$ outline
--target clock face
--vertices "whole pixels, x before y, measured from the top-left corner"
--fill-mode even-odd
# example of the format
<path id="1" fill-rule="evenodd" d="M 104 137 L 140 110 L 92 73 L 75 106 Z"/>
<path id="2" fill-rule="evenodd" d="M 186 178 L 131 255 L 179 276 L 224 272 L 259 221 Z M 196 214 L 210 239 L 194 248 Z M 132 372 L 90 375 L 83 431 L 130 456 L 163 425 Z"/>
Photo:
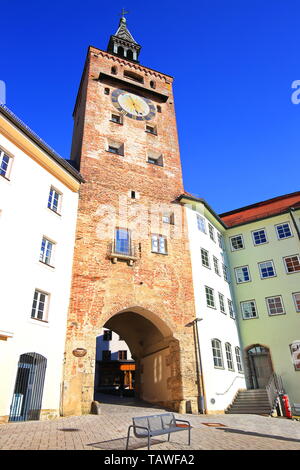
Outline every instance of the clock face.
<path id="1" fill-rule="evenodd" d="M 112 94 L 112 102 L 118 111 L 133 119 L 138 120 L 151 120 L 155 115 L 155 107 L 152 102 L 148 99 L 142 97 L 125 91 L 120 89 L 115 89 Z"/>

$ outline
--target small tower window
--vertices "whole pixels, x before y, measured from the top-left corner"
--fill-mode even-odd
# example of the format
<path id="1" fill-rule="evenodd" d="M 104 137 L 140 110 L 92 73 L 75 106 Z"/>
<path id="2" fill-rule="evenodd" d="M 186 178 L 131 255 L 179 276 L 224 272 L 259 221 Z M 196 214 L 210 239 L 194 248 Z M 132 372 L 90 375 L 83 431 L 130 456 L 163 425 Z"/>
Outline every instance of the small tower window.
<path id="1" fill-rule="evenodd" d="M 111 117 L 111 121 L 115 123 L 122 124 L 123 124 L 122 116 L 117 114 L 112 114 Z"/>
<path id="2" fill-rule="evenodd" d="M 121 46 L 119 46 L 117 50 L 117 54 L 123 57 L 124 57 L 124 48 Z"/>
<path id="3" fill-rule="evenodd" d="M 131 199 L 136 199 L 136 192 L 135 191 L 131 191 Z"/>
<path id="4" fill-rule="evenodd" d="M 117 67 L 115 66 L 114 65 L 111 69 L 111 73 L 115 75 L 117 75 Z"/>
<path id="5" fill-rule="evenodd" d="M 149 152 L 147 162 L 151 164 L 159 166 L 163 166 L 163 158 L 162 154 L 155 153 L 153 152 Z"/>
<path id="6" fill-rule="evenodd" d="M 156 88 L 156 84 L 155 81 L 151 80 L 153 81 L 150 81 L 150 87 L 154 89 Z"/>
<path id="7" fill-rule="evenodd" d="M 133 54 L 132 50 L 128 49 L 127 52 L 127 57 L 129 60 L 133 60 Z"/>
<path id="8" fill-rule="evenodd" d="M 161 107 L 160 105 L 157 105 L 157 112 L 161 113 L 162 112 Z"/>
<path id="9" fill-rule="evenodd" d="M 140 75 L 128 70 L 125 70 L 124 73 L 124 77 L 125 77 L 138 82 L 140 83 L 144 83 L 144 79 L 143 76 Z"/>
<path id="10" fill-rule="evenodd" d="M 110 93 L 110 89 L 109 88 L 105 88 L 104 90 L 104 94 L 107 95 L 111 94 Z"/>
<path id="11" fill-rule="evenodd" d="M 146 124 L 146 129 L 144 130 L 148 133 L 155 135 L 157 135 L 157 130 L 156 126 L 153 126 Z"/>

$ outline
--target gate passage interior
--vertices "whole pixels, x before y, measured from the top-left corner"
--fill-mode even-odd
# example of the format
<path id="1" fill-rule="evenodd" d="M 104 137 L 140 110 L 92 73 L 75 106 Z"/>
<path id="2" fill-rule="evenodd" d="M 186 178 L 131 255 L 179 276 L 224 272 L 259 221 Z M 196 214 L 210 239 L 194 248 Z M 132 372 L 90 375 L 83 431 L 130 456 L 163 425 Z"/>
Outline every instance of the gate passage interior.
<path id="1" fill-rule="evenodd" d="M 20 356 L 14 392 L 10 409 L 10 414 L 9 421 L 39 420 L 42 402 L 45 374 L 47 362 L 46 358 L 36 353 L 27 353 Z"/>

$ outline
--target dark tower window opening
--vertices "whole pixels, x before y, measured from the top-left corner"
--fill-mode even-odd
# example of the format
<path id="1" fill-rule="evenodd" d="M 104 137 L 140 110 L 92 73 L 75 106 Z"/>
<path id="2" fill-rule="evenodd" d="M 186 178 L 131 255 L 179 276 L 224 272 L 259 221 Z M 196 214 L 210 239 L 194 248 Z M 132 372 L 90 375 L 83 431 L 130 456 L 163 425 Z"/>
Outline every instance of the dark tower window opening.
<path id="1" fill-rule="evenodd" d="M 115 75 L 117 75 L 117 67 L 115 66 L 114 65 L 111 69 L 111 73 Z"/>
<path id="2" fill-rule="evenodd" d="M 121 46 L 119 46 L 117 50 L 117 54 L 120 56 L 124 57 L 124 48 Z"/>
<path id="3" fill-rule="evenodd" d="M 128 49 L 127 52 L 127 57 L 129 60 L 133 60 L 133 51 L 130 49 Z"/>
<path id="4" fill-rule="evenodd" d="M 151 80 L 150 83 L 150 87 L 154 89 L 156 88 L 156 84 L 155 81 Z"/>
<path id="5" fill-rule="evenodd" d="M 125 70 L 124 73 L 124 77 L 125 77 L 138 82 L 140 83 L 144 83 L 144 77 L 131 71 Z"/>
<path id="6" fill-rule="evenodd" d="M 110 93 L 110 89 L 109 88 L 105 88 L 104 90 L 104 94 L 109 95 Z"/>

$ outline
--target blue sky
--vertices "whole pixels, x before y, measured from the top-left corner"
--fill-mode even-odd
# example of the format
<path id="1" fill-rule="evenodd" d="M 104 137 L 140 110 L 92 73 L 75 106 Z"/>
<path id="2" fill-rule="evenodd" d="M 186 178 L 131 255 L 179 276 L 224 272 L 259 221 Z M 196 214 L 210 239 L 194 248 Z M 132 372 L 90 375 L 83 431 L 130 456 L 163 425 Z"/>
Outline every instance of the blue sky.
<path id="1" fill-rule="evenodd" d="M 106 49 L 109 37 L 117 28 L 122 7 L 130 11 L 127 19 L 129 30 L 142 46 L 140 57 L 141 64 L 173 76 L 177 120 L 185 189 L 204 198 L 219 213 L 279 195 L 299 190 L 300 105 L 292 104 L 292 82 L 300 79 L 300 3 L 296 0 L 206 0 L 179 2 L 154 0 L 149 3 L 132 0 L 112 2 L 111 6 L 98 0 L 73 1 L 67 0 L 47 2 L 39 1 L 1 0 L 0 79 L 6 82 L 8 106 L 62 156 L 69 158 L 72 133 L 72 113 L 88 45 Z"/>

